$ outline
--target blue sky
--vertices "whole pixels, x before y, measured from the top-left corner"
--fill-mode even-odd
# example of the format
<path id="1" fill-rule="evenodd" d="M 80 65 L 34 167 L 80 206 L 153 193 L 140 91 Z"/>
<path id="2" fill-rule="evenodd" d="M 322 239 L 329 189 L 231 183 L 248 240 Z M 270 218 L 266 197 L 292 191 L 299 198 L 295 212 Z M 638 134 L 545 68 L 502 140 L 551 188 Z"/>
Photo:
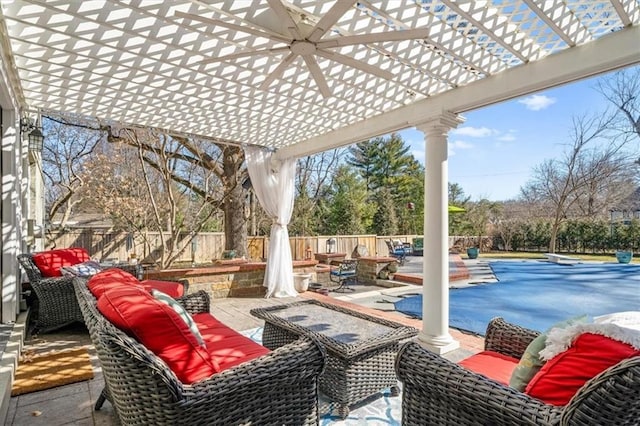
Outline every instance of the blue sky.
<path id="1" fill-rule="evenodd" d="M 569 143 L 573 117 L 604 112 L 610 105 L 595 88 L 597 77 L 581 81 L 463 114 L 466 121 L 449 133 L 449 182 L 459 184 L 467 195 L 473 200 L 484 198 L 496 201 L 516 198 L 519 194 L 519 190 L 531 177 L 533 168 L 545 160 L 560 157 Z M 410 146 L 416 159 L 424 163 L 424 139 L 422 133 L 413 128 L 399 132 Z"/>

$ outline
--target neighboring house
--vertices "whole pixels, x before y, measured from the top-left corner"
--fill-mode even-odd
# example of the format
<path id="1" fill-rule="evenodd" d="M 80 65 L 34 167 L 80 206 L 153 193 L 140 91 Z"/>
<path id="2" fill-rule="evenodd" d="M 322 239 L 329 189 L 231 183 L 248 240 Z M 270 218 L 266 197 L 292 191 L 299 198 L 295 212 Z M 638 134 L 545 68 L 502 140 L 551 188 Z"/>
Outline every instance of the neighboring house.
<path id="1" fill-rule="evenodd" d="M 610 220 L 611 224 L 623 222 L 622 223 L 627 225 L 631 223 L 631 220 L 636 219 L 640 220 L 640 186 L 627 198 L 610 209 Z"/>
<path id="2" fill-rule="evenodd" d="M 113 229 L 113 223 L 110 216 L 99 213 L 77 213 L 71 215 L 64 225 L 64 229 L 86 229 L 101 230 L 105 231 Z M 51 228 L 56 229 L 61 226 L 62 218 L 63 214 L 56 214 L 50 223 Z"/>

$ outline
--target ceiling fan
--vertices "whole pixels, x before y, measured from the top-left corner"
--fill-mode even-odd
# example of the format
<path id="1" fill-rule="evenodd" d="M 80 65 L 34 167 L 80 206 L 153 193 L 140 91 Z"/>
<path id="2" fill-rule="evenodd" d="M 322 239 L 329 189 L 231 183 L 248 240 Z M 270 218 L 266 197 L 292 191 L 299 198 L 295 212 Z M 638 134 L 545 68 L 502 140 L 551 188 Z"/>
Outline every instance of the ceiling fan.
<path id="1" fill-rule="evenodd" d="M 267 77 L 258 88 L 266 91 L 272 83 L 279 78 L 298 56 L 302 57 L 315 81 L 320 92 L 326 98 L 332 95 L 329 87 L 315 56 L 319 56 L 385 79 L 392 79 L 394 74 L 374 66 L 328 49 L 361 44 L 419 39 L 428 37 L 429 29 L 416 29 L 334 37 L 321 39 L 353 5 L 358 0 L 338 0 L 328 12 L 313 25 L 309 25 L 309 18 L 304 14 L 286 7 L 280 0 L 267 0 L 271 10 L 271 16 L 264 16 L 255 25 L 265 30 L 233 24 L 221 20 L 206 18 L 193 14 L 176 11 L 175 17 L 190 19 L 266 38 L 284 44 L 284 46 L 275 48 L 241 52 L 214 58 L 205 59 L 202 63 L 221 62 L 244 57 L 285 52 L 290 52 L 282 61 Z"/>

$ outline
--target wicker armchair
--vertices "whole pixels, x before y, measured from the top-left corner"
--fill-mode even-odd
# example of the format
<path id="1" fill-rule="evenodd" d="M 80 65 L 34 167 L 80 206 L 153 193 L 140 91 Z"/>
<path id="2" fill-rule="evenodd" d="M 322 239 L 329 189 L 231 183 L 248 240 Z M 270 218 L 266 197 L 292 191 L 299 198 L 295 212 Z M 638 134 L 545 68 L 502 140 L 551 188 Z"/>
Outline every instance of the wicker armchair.
<path id="1" fill-rule="evenodd" d="M 465 369 L 411 342 L 402 347 L 396 360 L 396 371 L 403 384 L 402 425 L 585 425 L 639 425 L 640 415 L 640 357 L 629 358 L 606 370 L 586 383 L 566 406 L 552 406 L 485 377 Z M 538 333 L 506 322 L 500 318 L 495 318 L 488 326 L 484 348 L 514 357 L 520 357 L 529 343 Z"/>
<path id="2" fill-rule="evenodd" d="M 181 383 L 163 361 L 135 340 L 114 327 L 96 308 L 96 300 L 87 288 L 83 278 L 75 278 L 74 285 L 79 304 L 102 366 L 106 387 L 110 390 L 106 394 L 114 407 L 121 424 L 186 425 L 284 424 L 289 425 L 305 425 L 318 424 L 317 385 L 318 377 L 324 366 L 324 348 L 309 339 L 300 339 L 261 357 L 226 370 L 191 385 Z M 209 311 L 209 298 L 204 290 L 178 299 L 192 314 Z"/>
<path id="3" fill-rule="evenodd" d="M 51 331 L 77 321 L 82 322 L 83 318 L 75 294 L 71 277 L 61 277 L 43 278 L 41 272 L 34 262 L 32 254 L 19 254 L 18 259 L 19 263 L 27 274 L 31 287 L 35 293 L 38 301 L 38 315 L 35 325 L 35 329 L 41 332 Z"/>

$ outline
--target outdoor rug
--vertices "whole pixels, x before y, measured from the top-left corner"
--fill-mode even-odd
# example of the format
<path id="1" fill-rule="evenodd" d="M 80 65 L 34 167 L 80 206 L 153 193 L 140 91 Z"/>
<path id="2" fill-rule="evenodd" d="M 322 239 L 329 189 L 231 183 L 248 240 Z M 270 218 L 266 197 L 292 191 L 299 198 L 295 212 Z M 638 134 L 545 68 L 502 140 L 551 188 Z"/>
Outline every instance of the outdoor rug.
<path id="1" fill-rule="evenodd" d="M 334 407 L 332 403 L 326 399 L 321 394 L 319 399 L 320 423 L 321 426 L 335 425 L 340 426 L 344 425 L 347 426 L 365 425 L 370 426 L 394 425 L 401 426 L 401 396 L 391 397 L 388 389 L 378 396 L 375 396 L 368 400 L 350 407 L 350 415 L 344 420 L 333 414 Z M 260 327 L 240 332 L 244 335 L 250 338 L 258 343 L 262 343 L 262 334 L 263 328 Z"/>
<path id="2" fill-rule="evenodd" d="M 91 379 L 94 375 L 88 352 L 85 348 L 80 348 L 33 356 L 23 355 L 20 359 L 16 373 L 11 395 L 16 396 Z"/>
<path id="3" fill-rule="evenodd" d="M 512 261 L 508 262 L 493 262 L 489 264 L 499 282 L 482 284 L 471 287 L 450 290 L 450 323 L 451 327 L 484 335 L 490 318 L 501 316 L 507 321 L 532 329 L 543 331 L 559 321 L 581 315 L 592 317 L 609 313 L 640 309 L 640 265 L 609 263 L 588 263 L 569 265 L 540 261 Z M 418 318 L 422 316 L 422 295 L 405 298 L 395 303 L 396 310 Z"/>

